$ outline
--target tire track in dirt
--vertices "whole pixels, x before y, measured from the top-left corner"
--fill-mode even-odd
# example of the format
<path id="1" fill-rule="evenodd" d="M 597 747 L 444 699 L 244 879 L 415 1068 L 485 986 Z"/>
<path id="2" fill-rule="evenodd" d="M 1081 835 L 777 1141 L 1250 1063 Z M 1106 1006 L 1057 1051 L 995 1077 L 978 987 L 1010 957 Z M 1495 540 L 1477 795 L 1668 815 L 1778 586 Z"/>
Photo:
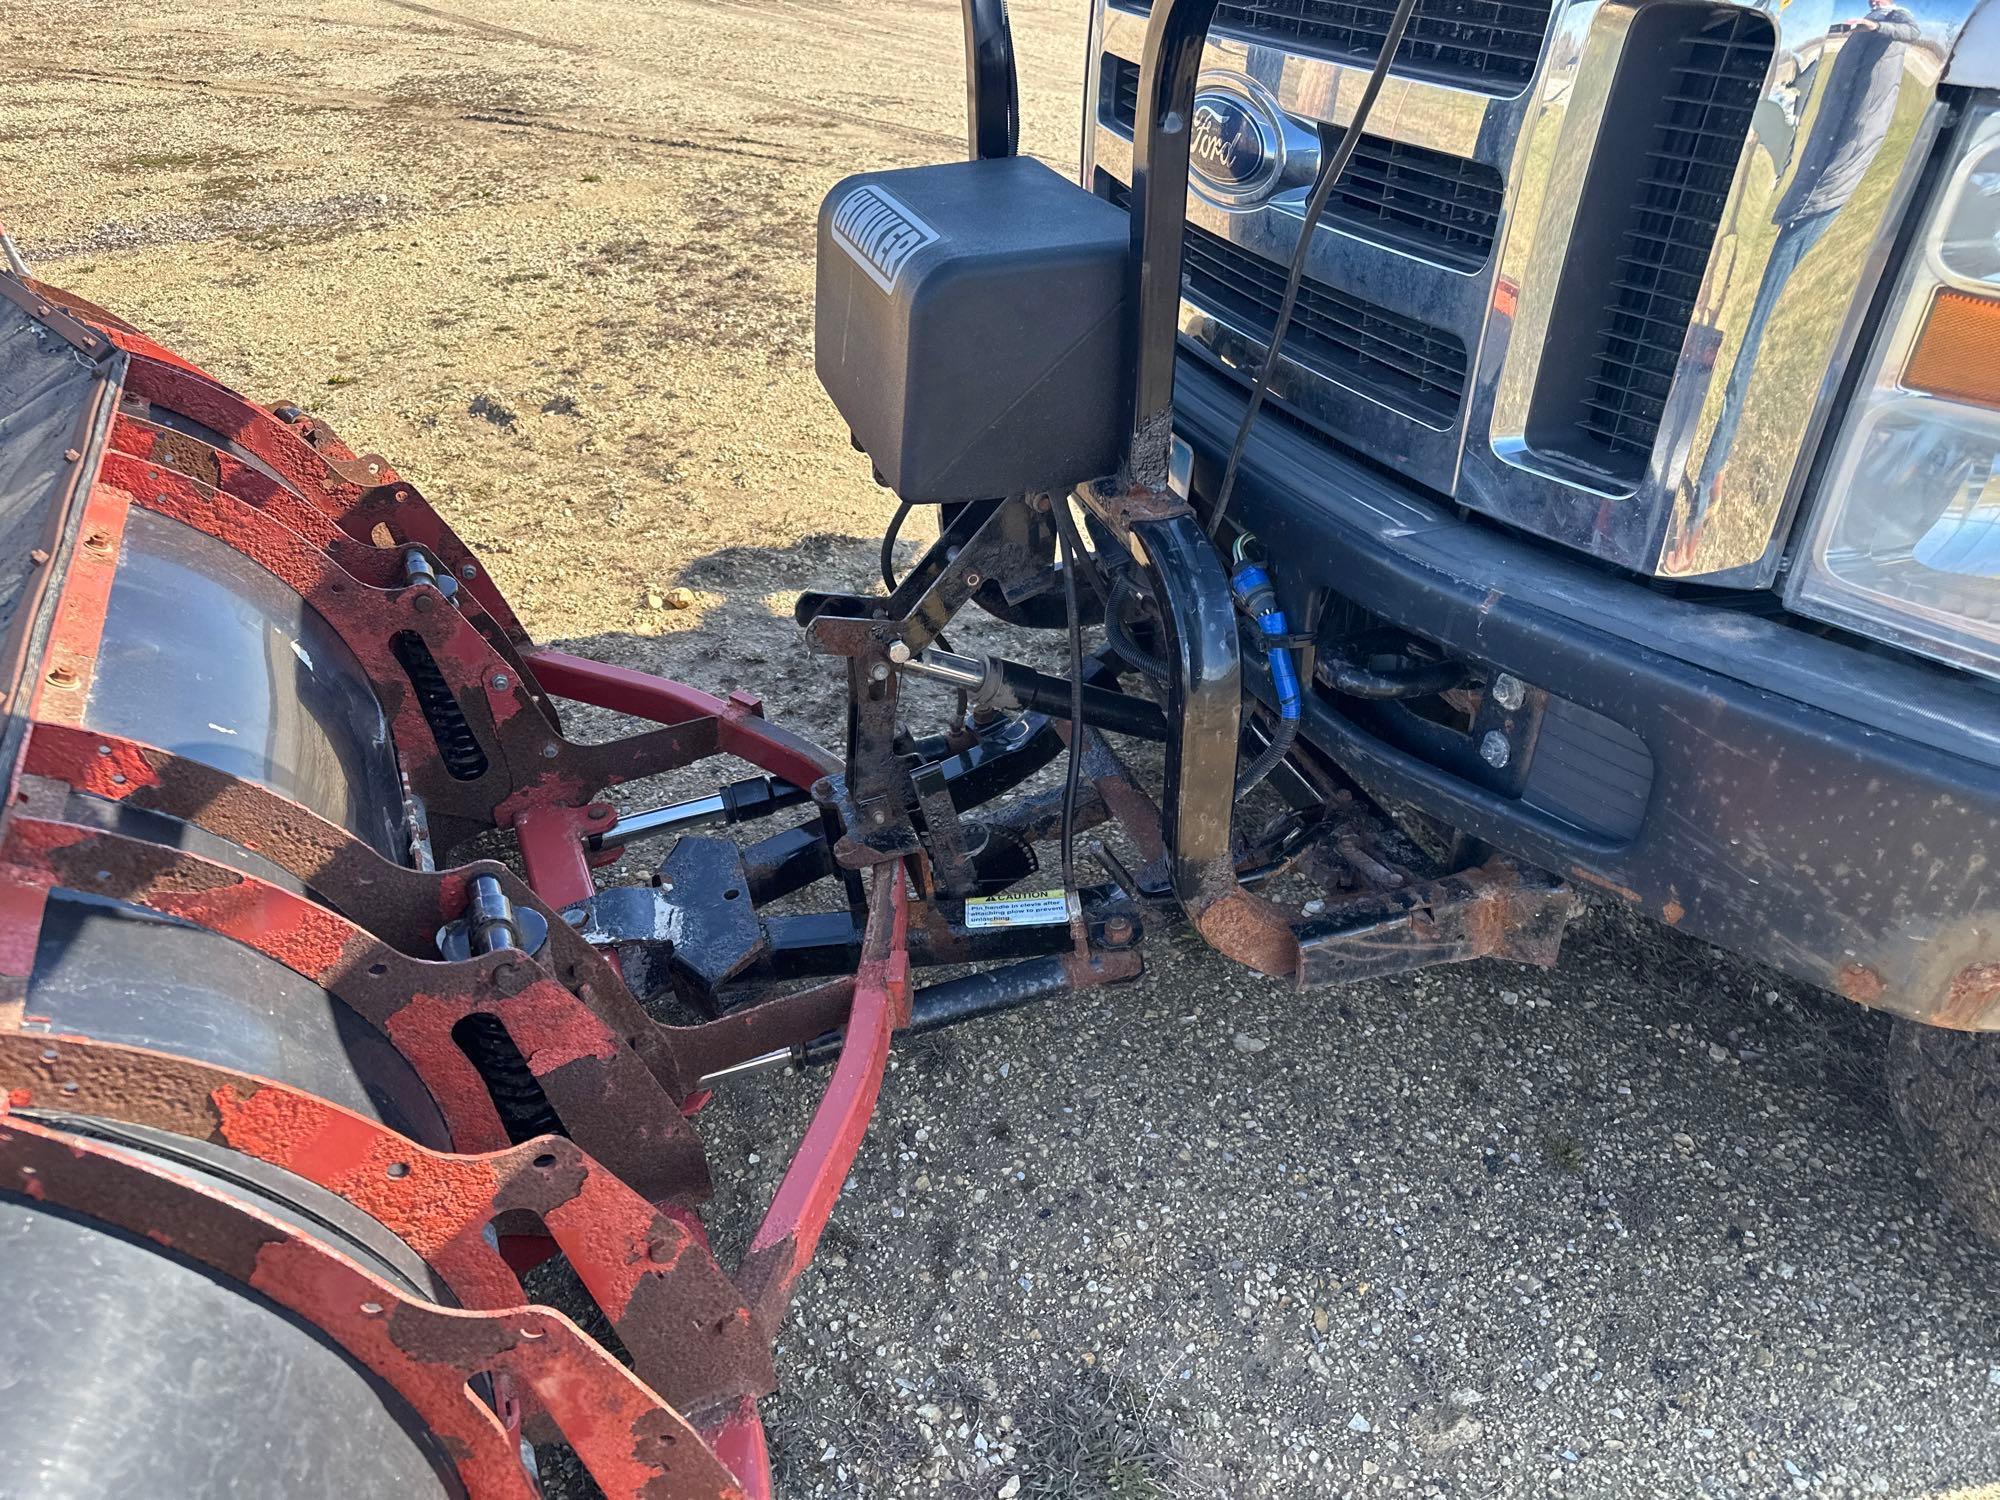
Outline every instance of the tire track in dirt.
<path id="1" fill-rule="evenodd" d="M 399 9 L 427 16 L 496 40 L 505 40 L 572 54 L 591 54 L 596 50 L 581 43 L 568 42 L 487 22 L 453 11 L 421 3 L 417 0 L 380 0 L 380 2 Z"/>
<path id="2" fill-rule="evenodd" d="M 259 83 L 255 81 L 177 78 L 137 70 L 61 67 L 47 69 L 35 76 L 41 79 L 260 100 L 326 110 L 391 114 L 441 123 L 461 122 L 526 128 L 698 154 L 725 153 L 797 166 L 808 158 L 784 152 L 781 143 L 747 136 L 720 142 L 646 134 L 630 125 L 609 122 L 595 126 L 577 123 L 576 113 L 564 118 L 505 110 L 457 110 L 429 107 L 376 91 Z M 741 97 L 880 135 L 958 152 L 964 144 L 961 136 L 881 119 L 764 90 L 719 83 L 715 87 L 727 97 Z M 768 153 L 742 150 L 743 145 L 771 147 Z"/>

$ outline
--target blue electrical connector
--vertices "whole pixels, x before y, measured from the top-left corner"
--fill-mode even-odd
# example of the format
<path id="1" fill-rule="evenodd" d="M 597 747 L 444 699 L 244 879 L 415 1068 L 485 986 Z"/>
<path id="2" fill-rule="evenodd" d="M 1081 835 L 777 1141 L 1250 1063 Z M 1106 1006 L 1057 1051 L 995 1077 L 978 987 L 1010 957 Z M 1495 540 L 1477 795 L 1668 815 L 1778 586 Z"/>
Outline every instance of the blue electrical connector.
<path id="1" fill-rule="evenodd" d="M 1301 689 L 1291 648 L 1283 643 L 1290 635 L 1287 619 L 1280 606 L 1270 576 L 1255 554 L 1258 545 L 1247 532 L 1237 538 L 1233 548 L 1234 568 L 1231 577 L 1233 594 L 1239 606 L 1258 629 L 1281 719 L 1298 721 L 1302 705 Z"/>
<path id="2" fill-rule="evenodd" d="M 1239 799 L 1259 784 L 1289 752 L 1297 734 L 1302 710 L 1302 693 L 1290 639 L 1289 627 L 1255 538 L 1244 532 L 1232 546 L 1231 590 L 1238 606 L 1255 625 L 1257 641 L 1263 651 L 1278 711 L 1278 723 L 1267 747 L 1237 776 L 1236 793 Z"/>

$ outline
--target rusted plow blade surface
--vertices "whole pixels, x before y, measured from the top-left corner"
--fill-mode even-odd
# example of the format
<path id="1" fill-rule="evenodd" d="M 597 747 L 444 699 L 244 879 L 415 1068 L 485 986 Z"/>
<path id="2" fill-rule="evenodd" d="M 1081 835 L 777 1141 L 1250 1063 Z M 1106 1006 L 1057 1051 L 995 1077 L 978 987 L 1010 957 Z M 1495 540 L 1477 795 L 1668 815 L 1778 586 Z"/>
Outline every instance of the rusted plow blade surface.
<path id="1" fill-rule="evenodd" d="M 537 648 L 474 554 L 409 479 L 296 407 L 253 403 L 108 313 L 34 282 L 0 274 L 0 396 L 14 421 L 0 448 L 6 556 L 8 801 L 0 831 L 0 1245 L 16 1246 L 19 1295 L 0 1340 L 75 1338 L 102 1347 L 96 1380 L 138 1385 L 151 1319 L 201 1324 L 231 1349 L 206 1391 L 177 1390 L 178 1414 L 142 1457 L 87 1461 L 49 1449 L 64 1390 L 24 1399 L 2 1420 L 17 1465 L 196 1491 L 204 1448 L 302 1453 L 321 1492 L 529 1496 L 540 1490 L 527 1442 L 566 1442 L 607 1496 L 694 1500 L 771 1492 L 756 1402 L 775 1388 L 771 1343 L 866 1131 L 894 1030 L 908 1021 L 909 873 L 895 860 L 847 880 L 840 974 L 799 986 L 765 960 L 731 969 L 678 906 L 657 905 L 648 920 L 685 936 L 642 949 L 588 919 L 603 898 L 592 872 L 640 834 L 611 789 L 725 753 L 758 768 L 766 807 L 735 791 L 734 811 L 803 806 L 836 759 L 762 719 L 760 704 Z M 693 1118 L 716 1074 L 832 1036 L 839 1060 L 754 1242 L 727 1259 L 710 1247 L 698 1214 L 711 1185 Z M 617 1335 L 623 1360 L 522 1290 L 523 1271 L 560 1256 Z M 308 1358 L 287 1344 L 310 1328 L 330 1442 L 300 1434 L 257 1381 Z M 115 1267 L 82 1299 L 33 1284 L 32 1257 L 116 1244 Z M 766 889 L 830 874 L 811 818 L 755 868 Z M 609 743 L 572 739 L 560 716 L 578 701 L 641 721 Z M 470 838 L 499 831 L 505 858 L 453 862 Z M 659 963 L 663 984 L 628 977 L 620 958 Z M 703 973 L 748 985 L 722 1000 Z M 665 902 L 669 881 L 626 894 Z"/>

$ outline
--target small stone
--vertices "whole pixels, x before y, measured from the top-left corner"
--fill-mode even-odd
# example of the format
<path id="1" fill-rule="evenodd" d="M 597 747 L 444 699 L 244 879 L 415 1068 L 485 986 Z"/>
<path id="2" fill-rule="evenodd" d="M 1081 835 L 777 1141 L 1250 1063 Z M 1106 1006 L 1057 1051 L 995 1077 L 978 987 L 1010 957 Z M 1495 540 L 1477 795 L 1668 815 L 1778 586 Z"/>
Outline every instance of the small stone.
<path id="1" fill-rule="evenodd" d="M 648 587 L 645 593 L 645 605 L 647 609 L 656 611 L 663 610 L 666 605 L 666 598 L 660 591 Z"/>
<path id="2" fill-rule="evenodd" d="M 1236 1032 L 1231 1040 L 1235 1050 L 1244 1054 L 1253 1054 L 1260 1053 L 1268 1048 L 1269 1041 L 1243 1032 Z"/>
<path id="3" fill-rule="evenodd" d="M 1351 1418 L 1347 1425 L 1349 1430 L 1358 1434 L 1366 1434 L 1373 1431 L 1372 1425 L 1365 1416 L 1357 1412 Z"/>
<path id="4" fill-rule="evenodd" d="M 996 1500 L 1012 1500 L 1019 1495 L 1021 1488 L 1021 1480 L 1018 1475 L 1008 1476 L 996 1492 Z"/>
<path id="5" fill-rule="evenodd" d="M 692 607 L 695 601 L 693 590 L 683 586 L 675 586 L 666 592 L 666 603 L 669 608 L 676 610 L 684 610 Z"/>
<path id="6" fill-rule="evenodd" d="M 1312 1315 L 1312 1321 L 1315 1331 L 1324 1337 L 1328 1332 L 1330 1324 L 1329 1312 L 1324 1308 L 1314 1308 Z"/>
<path id="7" fill-rule="evenodd" d="M 1707 1048 L 1711 1060 L 1719 1063 L 1727 1061 L 1730 1056 L 1728 1049 L 1724 1046 L 1714 1042 L 1709 1042 Z"/>

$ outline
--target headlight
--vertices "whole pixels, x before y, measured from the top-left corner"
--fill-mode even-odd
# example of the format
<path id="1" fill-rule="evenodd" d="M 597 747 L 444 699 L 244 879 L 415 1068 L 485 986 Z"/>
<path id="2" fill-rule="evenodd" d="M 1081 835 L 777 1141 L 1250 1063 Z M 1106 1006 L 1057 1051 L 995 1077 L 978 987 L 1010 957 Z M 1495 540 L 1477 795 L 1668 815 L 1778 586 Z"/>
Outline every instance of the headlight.
<path id="1" fill-rule="evenodd" d="M 1824 469 L 1820 497 L 1792 570 L 1787 602 L 1799 612 L 2000 678 L 2000 105 L 1979 104 L 1968 119 L 1959 163 L 1930 211 L 1897 288 L 1897 299 L 1869 357 L 1872 362 Z"/>

